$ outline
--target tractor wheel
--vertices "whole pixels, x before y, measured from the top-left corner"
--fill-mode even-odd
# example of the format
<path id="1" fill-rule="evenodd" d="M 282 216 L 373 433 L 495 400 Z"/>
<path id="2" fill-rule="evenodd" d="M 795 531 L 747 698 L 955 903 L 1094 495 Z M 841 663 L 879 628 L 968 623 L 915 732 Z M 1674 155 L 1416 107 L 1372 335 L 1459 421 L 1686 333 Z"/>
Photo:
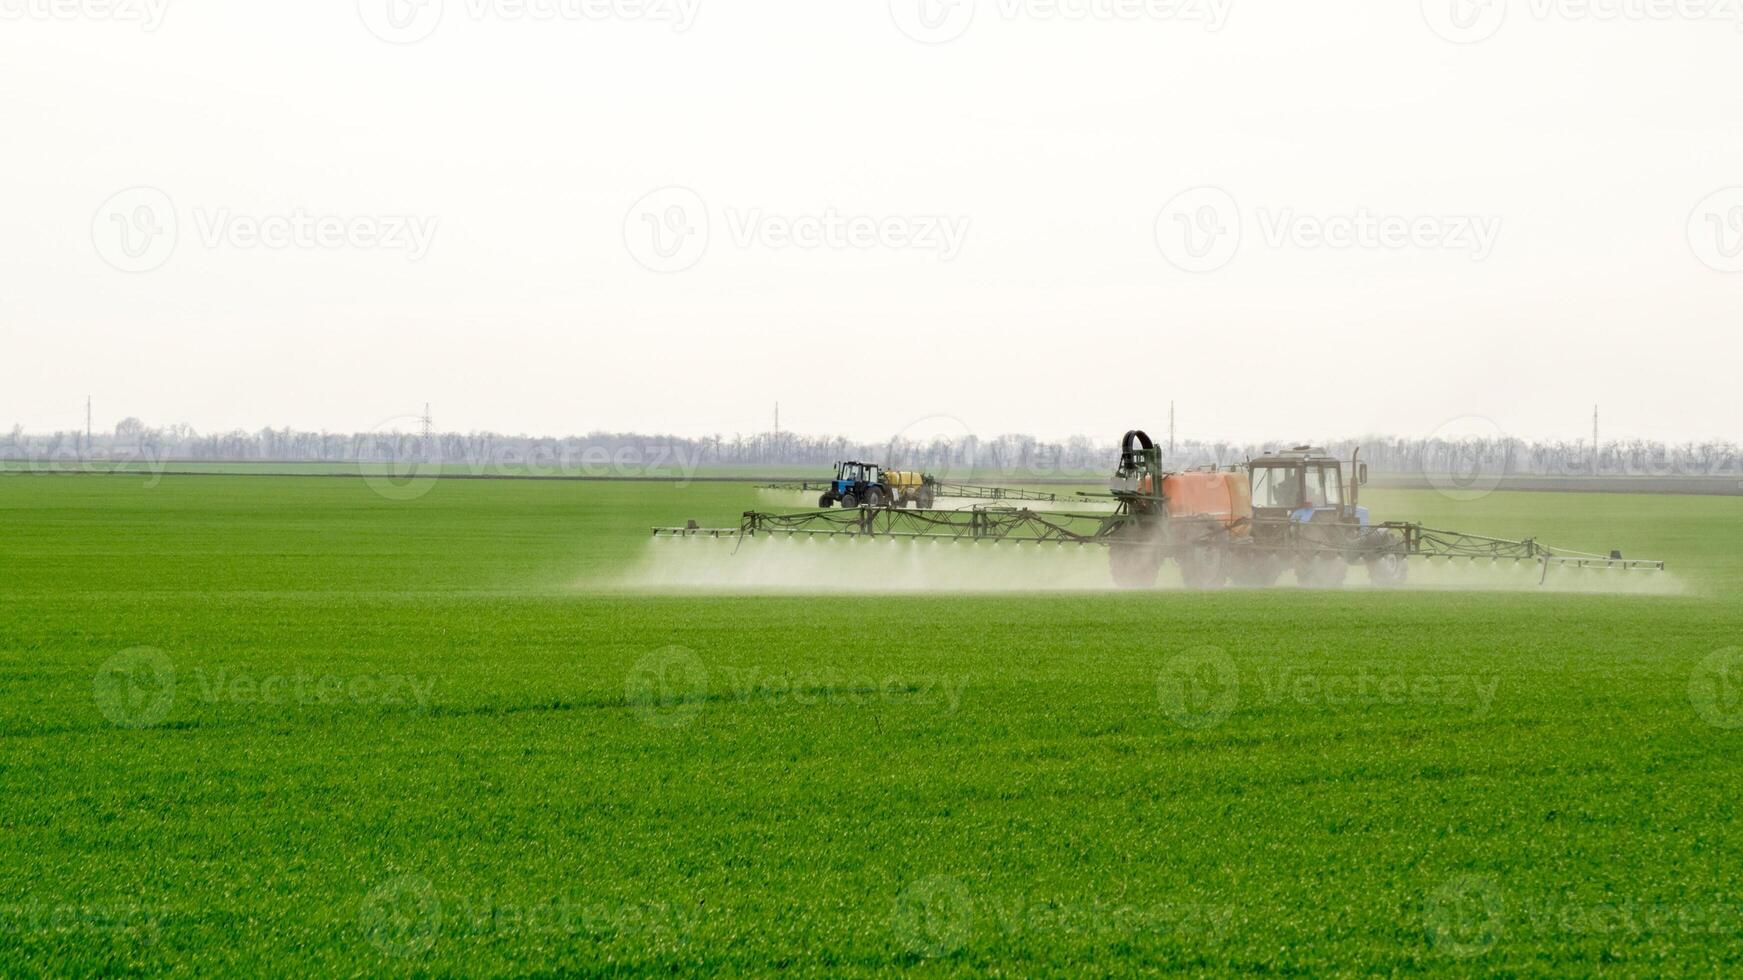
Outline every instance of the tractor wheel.
<path id="1" fill-rule="evenodd" d="M 1231 573 L 1232 557 L 1228 548 L 1213 544 L 1199 544 L 1183 549 L 1177 559 L 1184 584 L 1191 589 L 1214 589 L 1223 587 L 1229 579 Z"/>
<path id="2" fill-rule="evenodd" d="M 829 493 L 823 493 L 818 500 L 818 505 L 820 509 L 828 509 L 834 504 L 834 499 Z"/>
<path id="3" fill-rule="evenodd" d="M 868 490 L 866 502 L 866 506 L 873 508 L 883 508 L 887 506 L 889 502 L 886 493 L 881 488 L 873 487 Z"/>
<path id="4" fill-rule="evenodd" d="M 1408 577 L 1408 557 L 1404 550 L 1404 543 L 1396 532 L 1386 529 L 1375 536 L 1379 542 L 1365 560 L 1371 583 L 1377 587 L 1390 588 L 1402 586 Z"/>
<path id="5" fill-rule="evenodd" d="M 1299 585 L 1308 588 L 1337 589 L 1343 586 L 1348 570 L 1348 564 L 1341 556 L 1315 554 L 1302 557 L 1296 567 L 1296 577 Z"/>
<path id="6" fill-rule="evenodd" d="M 859 507 L 860 503 L 856 495 L 849 491 L 840 498 L 840 506 L 845 509 L 851 509 Z"/>
<path id="7" fill-rule="evenodd" d="M 1112 536 L 1109 552 L 1110 574 L 1116 586 L 1123 589 L 1153 589 L 1165 557 L 1158 536 L 1159 529 L 1148 528 L 1143 524 L 1132 522 L 1120 527 Z"/>
<path id="8" fill-rule="evenodd" d="M 1388 553 L 1369 558 L 1366 562 L 1371 584 L 1384 588 L 1395 588 L 1404 585 L 1408 575 L 1408 561 L 1404 555 Z"/>
<path id="9" fill-rule="evenodd" d="M 1248 588 L 1269 588 L 1275 585 L 1282 571 L 1283 564 L 1272 552 L 1254 547 L 1237 549 L 1232 556 L 1231 566 L 1232 578 L 1236 585 Z"/>

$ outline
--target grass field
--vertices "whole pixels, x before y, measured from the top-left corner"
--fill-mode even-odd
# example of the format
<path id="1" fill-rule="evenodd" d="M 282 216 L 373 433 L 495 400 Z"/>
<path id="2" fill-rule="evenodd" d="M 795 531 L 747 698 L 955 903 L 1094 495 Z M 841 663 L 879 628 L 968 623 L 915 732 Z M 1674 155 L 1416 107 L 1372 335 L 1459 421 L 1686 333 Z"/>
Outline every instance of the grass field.
<path id="1" fill-rule="evenodd" d="M 754 501 L 748 486 L 451 481 L 410 500 L 387 499 L 362 481 L 222 477 L 9 476 L 0 489 L 0 975 L 142 971 L 397 974 L 703 972 L 1108 974 L 1164 971 L 1704 974 L 1743 968 L 1743 821 L 1736 802 L 1743 752 L 1743 499 L 1506 493 L 1463 504 L 1426 492 L 1373 493 L 1367 503 L 1389 516 L 1671 561 L 1683 595 L 1405 590 L 1007 594 L 683 594 L 611 587 L 648 547 L 647 527 L 689 518 L 727 524 Z"/>

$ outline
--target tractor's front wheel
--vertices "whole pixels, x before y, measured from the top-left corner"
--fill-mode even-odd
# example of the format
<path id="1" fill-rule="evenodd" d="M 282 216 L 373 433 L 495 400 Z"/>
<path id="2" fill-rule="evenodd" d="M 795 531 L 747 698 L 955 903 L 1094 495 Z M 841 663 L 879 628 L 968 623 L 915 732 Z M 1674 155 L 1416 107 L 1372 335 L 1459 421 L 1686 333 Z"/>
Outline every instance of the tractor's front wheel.
<path id="1" fill-rule="evenodd" d="M 818 500 L 818 507 L 821 509 L 828 509 L 834 504 L 834 499 L 829 493 L 823 493 Z"/>
<path id="2" fill-rule="evenodd" d="M 854 493 L 850 492 L 843 495 L 840 499 L 840 506 L 845 509 L 852 509 L 860 506 L 859 500 Z"/>

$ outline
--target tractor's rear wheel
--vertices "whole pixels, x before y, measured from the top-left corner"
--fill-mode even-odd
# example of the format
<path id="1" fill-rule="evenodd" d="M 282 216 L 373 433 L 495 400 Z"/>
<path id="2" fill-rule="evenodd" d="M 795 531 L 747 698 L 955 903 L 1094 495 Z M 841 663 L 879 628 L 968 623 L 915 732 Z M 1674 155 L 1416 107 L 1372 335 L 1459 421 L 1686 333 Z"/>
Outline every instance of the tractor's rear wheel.
<path id="1" fill-rule="evenodd" d="M 1163 559 L 1159 549 L 1141 544 L 1120 542 L 1110 545 L 1110 573 L 1116 586 L 1123 589 L 1150 589 L 1155 587 Z"/>
<path id="2" fill-rule="evenodd" d="M 877 487 L 873 487 L 868 490 L 866 501 L 867 506 L 873 508 L 882 508 L 888 506 L 888 500 L 884 491 Z"/>
<path id="3" fill-rule="evenodd" d="M 1223 587 L 1230 578 L 1232 559 L 1229 549 L 1220 545 L 1205 543 L 1183 548 L 1177 559 L 1184 584 L 1190 589 L 1214 589 Z"/>
<path id="4" fill-rule="evenodd" d="M 1296 567 L 1296 576 L 1298 584 L 1304 587 L 1331 589 L 1341 588 L 1346 578 L 1349 565 L 1340 555 L 1310 554 L 1301 558 Z"/>
<path id="5" fill-rule="evenodd" d="M 1231 563 L 1232 578 L 1236 585 L 1248 588 L 1268 588 L 1275 585 L 1283 569 L 1283 563 L 1270 551 L 1254 547 L 1235 548 Z"/>
<path id="6" fill-rule="evenodd" d="M 1111 534 L 1109 556 L 1111 576 L 1117 587 L 1124 589 L 1154 589 L 1165 556 L 1160 544 L 1160 529 L 1141 519 L 1125 522 Z"/>

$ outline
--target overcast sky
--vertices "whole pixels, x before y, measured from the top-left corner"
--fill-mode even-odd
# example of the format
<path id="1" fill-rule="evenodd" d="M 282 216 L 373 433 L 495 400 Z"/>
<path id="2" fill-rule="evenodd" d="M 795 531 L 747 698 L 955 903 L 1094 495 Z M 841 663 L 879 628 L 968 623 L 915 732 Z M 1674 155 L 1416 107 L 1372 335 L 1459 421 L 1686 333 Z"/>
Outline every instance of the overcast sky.
<path id="1" fill-rule="evenodd" d="M 101 429 L 128 415 L 210 431 L 271 425 L 356 432 L 431 406 L 439 428 L 556 434 L 602 429 L 704 434 L 763 431 L 780 401 L 784 429 L 878 439 L 909 428 L 1110 437 L 1134 425 L 1164 431 L 1173 399 L 1183 436 L 1289 440 L 1491 426 L 1518 436 L 1581 438 L 1601 402 L 1606 437 L 1735 438 L 1743 431 L 1743 85 L 1743 24 L 1719 0 L 1610 0 L 1593 8 L 1538 0 L 1266 0 L 858 0 L 622 0 L 336 0 L 275 4 L 187 0 L 0 0 L 0 216 L 1 426 L 80 428 L 88 393 Z"/>

